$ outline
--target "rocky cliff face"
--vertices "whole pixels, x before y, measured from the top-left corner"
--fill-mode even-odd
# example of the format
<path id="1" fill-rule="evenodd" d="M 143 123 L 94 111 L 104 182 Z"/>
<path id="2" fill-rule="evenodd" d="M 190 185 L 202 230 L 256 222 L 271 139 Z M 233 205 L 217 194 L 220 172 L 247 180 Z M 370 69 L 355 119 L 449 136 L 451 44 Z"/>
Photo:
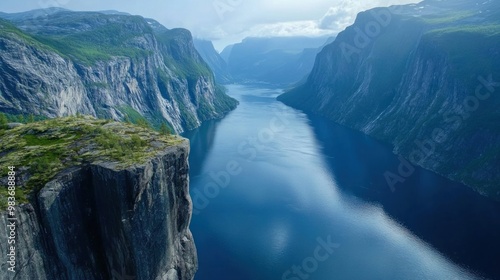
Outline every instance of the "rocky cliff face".
<path id="1" fill-rule="evenodd" d="M 12 114 L 30 114 L 57 117 L 80 113 L 106 118 L 120 119 L 144 117 L 155 127 L 165 123 L 178 132 L 195 128 L 205 120 L 219 118 L 236 106 L 238 102 L 224 94 L 224 89 L 215 84 L 213 74 L 194 48 L 191 34 L 186 30 L 179 29 L 169 30 L 152 20 L 130 15 L 57 11 L 49 15 L 33 13 L 28 16 L 13 16 L 9 17 L 18 28 L 6 21 L 0 21 L 0 72 L 0 111 Z"/>
<path id="2" fill-rule="evenodd" d="M 187 140 L 176 140 L 176 144 L 164 148 L 156 137 L 148 139 L 144 131 L 136 132 L 151 145 L 147 150 L 158 149 L 153 155 L 145 157 L 135 164 L 124 166 L 119 162 L 97 155 L 64 169 L 38 191 L 32 190 L 28 202 L 15 209 L 16 227 L 16 244 L 8 245 L 7 211 L 0 211 L 0 252 L 4 257 L 9 253 L 9 246 L 15 246 L 16 257 L 15 272 L 8 271 L 7 262 L 2 260 L 0 274 L 2 279 L 86 279 L 166 279 L 170 280 L 193 279 L 197 268 L 197 259 L 195 247 L 189 228 L 191 213 L 191 202 L 188 189 L 188 162 L 189 144 Z M 123 125 L 110 123 L 105 129 L 131 130 Z M 93 120 L 83 120 L 79 122 L 71 122 L 72 126 L 86 127 Z M 37 127 L 20 128 L 16 132 L 29 133 Z M 50 133 L 61 134 L 61 128 L 53 129 Z M 75 138 L 73 133 L 70 146 L 75 147 Z"/>
<path id="3" fill-rule="evenodd" d="M 473 187 L 483 194 L 500 199 L 500 176 L 495 170 L 500 166 L 500 133 L 497 123 L 500 116 L 497 109 L 500 102 L 498 97 L 500 73 L 499 62 L 500 25 L 498 19 L 498 3 L 491 1 L 477 3 L 469 1 L 425 1 L 420 4 L 376 9 L 359 14 L 355 24 L 339 34 L 335 42 L 328 46 L 317 56 L 315 66 L 306 83 L 278 98 L 284 102 L 298 108 L 325 116 L 339 123 L 361 131 L 393 144 L 395 152 L 404 156 L 412 162 Z M 390 171 L 388 184 L 394 187 L 405 177 L 401 174 Z"/>

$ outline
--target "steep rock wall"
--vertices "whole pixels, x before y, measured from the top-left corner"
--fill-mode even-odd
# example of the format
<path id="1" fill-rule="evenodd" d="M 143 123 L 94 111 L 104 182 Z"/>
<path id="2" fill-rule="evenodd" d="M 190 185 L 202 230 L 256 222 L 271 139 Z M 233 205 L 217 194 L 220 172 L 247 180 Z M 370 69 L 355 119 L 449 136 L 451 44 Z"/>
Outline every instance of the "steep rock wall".
<path id="1" fill-rule="evenodd" d="M 191 202 L 188 189 L 188 162 L 189 144 L 185 140 L 182 144 L 170 147 L 144 164 L 123 169 L 117 168 L 116 163 L 104 162 L 67 169 L 61 173 L 38 193 L 33 203 L 20 206 L 16 211 L 18 221 L 16 247 L 17 258 L 16 273 L 9 272 L 4 261 L 1 265 L 2 279 L 113 279 L 117 277 L 136 277 L 133 279 L 166 279 L 170 280 L 193 279 L 197 268 L 197 259 L 195 246 L 189 228 L 191 213 Z M 4 257 L 8 252 L 6 219 L 6 211 L 0 214 L 0 252 Z"/>
<path id="2" fill-rule="evenodd" d="M 60 12 L 46 17 L 15 21 L 27 31 L 21 31 L 8 21 L 0 20 L 0 85 L 0 111 L 12 114 L 30 114 L 57 117 L 72 115 L 79 113 L 105 118 L 122 119 L 143 116 L 155 126 L 166 123 L 178 133 L 198 127 L 203 121 L 222 117 L 237 106 L 237 101 L 226 95 L 221 87 L 216 85 L 213 74 L 195 50 L 190 32 L 182 29 L 169 30 L 163 27 L 150 28 L 151 21 L 139 17 L 94 13 Z"/>
<path id="3" fill-rule="evenodd" d="M 466 1 L 436 1 L 428 0 L 419 4 L 387 8 L 379 8 L 359 14 L 355 23 L 339 34 L 335 42 L 329 45 L 317 56 L 314 69 L 305 83 L 279 97 L 281 101 L 294 107 L 323 116 L 392 144 L 395 152 L 404 156 L 412 162 L 470 186 L 481 193 L 500 200 L 500 176 L 496 170 L 500 164 L 500 132 L 496 124 L 500 116 L 497 109 L 500 102 L 498 96 L 500 75 L 498 46 L 500 30 L 496 13 L 499 4 L 492 1 L 476 4 Z M 403 179 L 396 171 L 387 170 L 398 177 L 388 182 L 392 187 Z"/>

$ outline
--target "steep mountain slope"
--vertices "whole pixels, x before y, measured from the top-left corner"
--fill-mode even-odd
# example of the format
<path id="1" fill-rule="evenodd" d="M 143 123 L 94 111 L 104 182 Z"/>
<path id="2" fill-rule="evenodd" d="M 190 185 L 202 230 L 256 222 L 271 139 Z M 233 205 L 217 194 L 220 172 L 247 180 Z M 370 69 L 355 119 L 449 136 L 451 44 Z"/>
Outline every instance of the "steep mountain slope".
<path id="1" fill-rule="evenodd" d="M 246 38 L 242 42 L 227 48 L 223 51 L 223 55 L 228 57 L 227 59 L 229 71 L 235 80 L 239 82 L 261 82 L 276 85 L 289 85 L 298 82 L 310 72 L 314 64 L 314 60 L 321 47 L 329 39 L 326 37 L 313 38 L 303 37 L 275 37 L 273 38 Z"/>
<path id="2" fill-rule="evenodd" d="M 500 77 L 500 4 L 496 1 L 446 1 L 428 0 L 419 4 L 375 9 L 359 14 L 355 23 L 343 32 L 317 56 L 314 68 L 304 84 L 280 96 L 279 100 L 294 107 L 325 116 L 339 123 L 364 132 L 394 145 L 394 151 L 412 162 L 473 187 L 484 194 L 500 200 L 500 128 L 498 124 L 500 99 L 498 94 Z M 398 183 L 405 180 L 412 172 L 390 170 L 384 174 L 390 187 L 397 190 Z"/>
<path id="3" fill-rule="evenodd" d="M 165 123 L 178 132 L 195 128 L 205 120 L 219 118 L 236 106 L 238 102 L 224 94 L 223 88 L 216 85 L 212 72 L 196 51 L 189 31 L 181 29 L 168 30 L 155 21 L 137 16 L 91 12 L 74 12 L 59 10 L 47 14 L 31 12 L 32 16 L 21 15 L 11 16 L 12 23 L 0 20 L 0 48 L 2 53 L 0 60 L 0 111 L 12 114 L 31 114 L 51 117 L 71 115 L 78 113 L 113 119 L 135 119 L 144 117 L 155 126 Z"/>
<path id="4" fill-rule="evenodd" d="M 196 49 L 205 62 L 209 65 L 211 69 L 214 72 L 216 83 L 227 84 L 231 82 L 232 78 L 228 70 L 228 67 L 226 62 L 219 54 L 215 49 L 212 42 L 207 40 L 198 39 L 194 39 L 194 45 Z"/>

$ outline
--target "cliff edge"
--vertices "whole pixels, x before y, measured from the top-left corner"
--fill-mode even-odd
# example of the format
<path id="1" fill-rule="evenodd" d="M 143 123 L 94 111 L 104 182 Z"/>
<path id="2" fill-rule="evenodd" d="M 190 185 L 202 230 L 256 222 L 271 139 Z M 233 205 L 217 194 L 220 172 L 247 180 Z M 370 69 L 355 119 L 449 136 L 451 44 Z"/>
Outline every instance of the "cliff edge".
<path id="1" fill-rule="evenodd" d="M 196 250 L 189 227 L 192 206 L 188 188 L 188 164 L 189 144 L 187 140 L 176 136 L 162 135 L 148 129 L 108 120 L 99 120 L 89 117 L 71 117 L 23 125 L 13 129 L 0 131 L 0 149 L 2 170 L 14 166 L 15 176 L 6 177 L 7 170 L 3 170 L 1 186 L 12 185 L 4 180 L 16 179 L 16 206 L 8 209 L 9 192 L 2 186 L 0 219 L 0 253 L 2 257 L 0 273 L 2 279 L 164 279 L 172 280 L 193 279 L 197 268 Z M 5 258 L 15 253 L 14 264 Z"/>

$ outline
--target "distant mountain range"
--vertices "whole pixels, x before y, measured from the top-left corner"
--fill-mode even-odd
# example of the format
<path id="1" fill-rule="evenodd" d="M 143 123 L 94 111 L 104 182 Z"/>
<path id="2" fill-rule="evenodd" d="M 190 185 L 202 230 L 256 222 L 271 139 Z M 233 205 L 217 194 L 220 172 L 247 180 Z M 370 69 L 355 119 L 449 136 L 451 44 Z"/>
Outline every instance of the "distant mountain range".
<path id="1" fill-rule="evenodd" d="M 314 64 L 316 55 L 326 43 L 333 40 L 333 38 L 327 37 L 318 37 L 314 38 L 306 37 L 273 37 L 269 38 L 246 38 L 240 43 L 226 47 L 221 54 L 221 57 L 226 60 L 230 74 L 235 82 L 244 83 L 253 83 L 258 82 L 281 86 L 287 86 L 298 82 L 306 76 L 311 70 Z"/>
<path id="2" fill-rule="evenodd" d="M 341 124 L 358 130 L 394 145 L 394 151 L 414 164 L 419 165 L 471 186 L 484 195 L 500 199 L 500 124 L 500 1 L 427 0 L 417 4 L 374 9 L 359 14 L 354 24 L 338 35 L 335 41 L 327 46 L 318 54 L 314 68 L 305 83 L 278 97 L 284 103 L 305 111 L 325 116 Z M 411 174 L 411 168 L 404 161 L 400 170 L 389 170 L 384 174 L 390 187 L 397 191 L 398 184 Z"/>
<path id="3" fill-rule="evenodd" d="M 85 114 L 106 118 L 137 121 L 143 119 L 156 127 L 164 123 L 177 132 L 196 128 L 205 120 L 221 117 L 237 105 L 237 101 L 227 96 L 222 88 L 216 84 L 212 71 L 195 49 L 190 31 L 183 29 L 168 29 L 154 20 L 113 11 L 97 12 L 76 12 L 54 8 L 13 14 L 0 14 L 0 68 L 0 111 L 8 114 L 39 115 L 50 117 Z"/>

